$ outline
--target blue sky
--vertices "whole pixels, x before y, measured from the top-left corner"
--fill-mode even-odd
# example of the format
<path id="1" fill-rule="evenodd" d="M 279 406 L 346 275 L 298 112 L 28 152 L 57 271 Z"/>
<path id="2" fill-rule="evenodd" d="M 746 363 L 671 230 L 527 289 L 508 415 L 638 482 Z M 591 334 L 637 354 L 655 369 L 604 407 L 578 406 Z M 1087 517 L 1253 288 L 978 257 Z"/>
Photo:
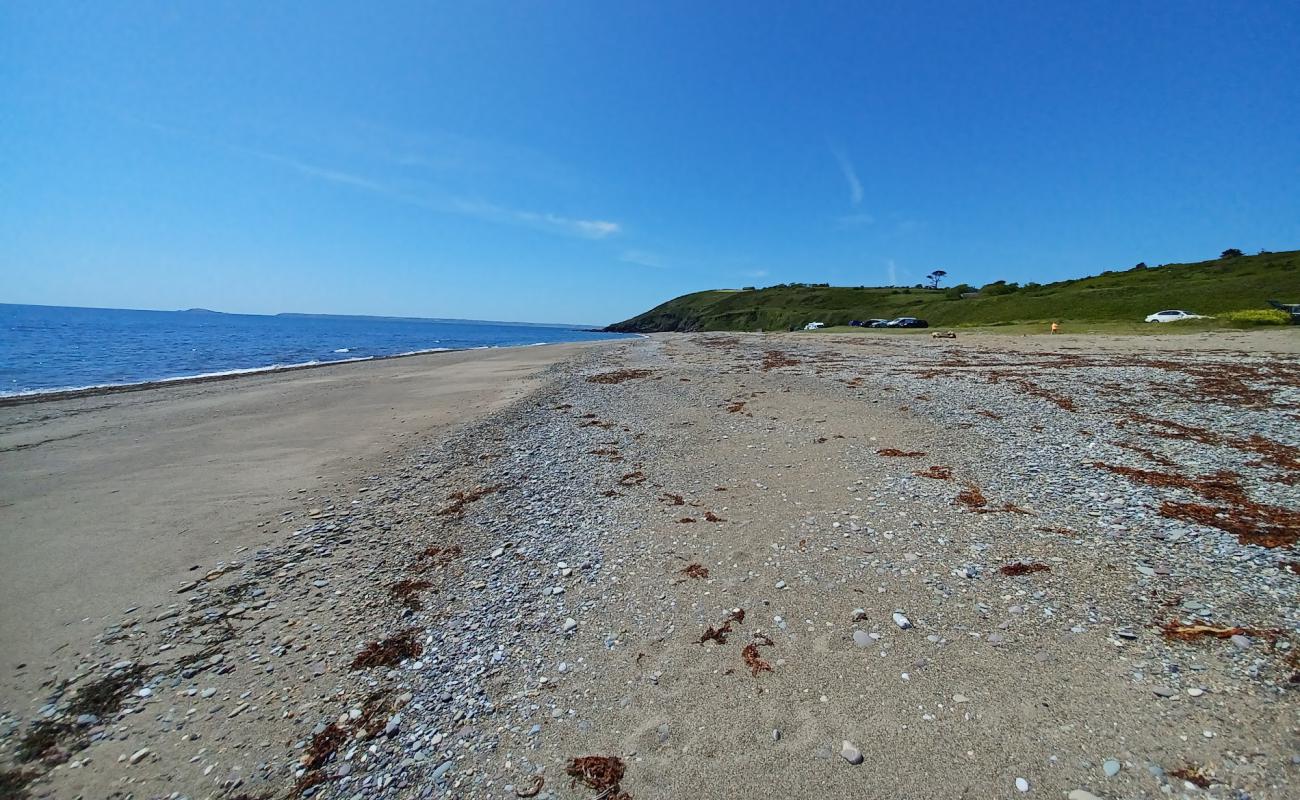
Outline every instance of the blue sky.
<path id="1" fill-rule="evenodd" d="M 1289 2 L 881 3 L 182 3 L 66 3 L 43 0 L 0 5 L 0 301 L 118 307 L 360 313 L 597 323 L 621 319 L 680 293 L 706 288 L 801 281 L 855 285 L 912 284 L 939 267 L 954 281 L 1051 281 L 1134 264 L 1202 260 L 1229 248 L 1300 248 L 1300 4 Z"/>

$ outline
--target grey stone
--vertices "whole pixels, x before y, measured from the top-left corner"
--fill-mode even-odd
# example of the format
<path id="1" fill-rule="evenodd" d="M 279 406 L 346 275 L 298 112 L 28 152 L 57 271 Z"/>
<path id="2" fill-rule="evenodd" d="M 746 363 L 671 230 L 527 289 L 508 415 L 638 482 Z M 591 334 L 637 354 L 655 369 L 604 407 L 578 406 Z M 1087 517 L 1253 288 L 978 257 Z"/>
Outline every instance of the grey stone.
<path id="1" fill-rule="evenodd" d="M 862 763 L 864 759 L 862 753 L 858 748 L 848 741 L 844 739 L 840 753 L 841 757 L 853 765 L 858 765 Z"/>

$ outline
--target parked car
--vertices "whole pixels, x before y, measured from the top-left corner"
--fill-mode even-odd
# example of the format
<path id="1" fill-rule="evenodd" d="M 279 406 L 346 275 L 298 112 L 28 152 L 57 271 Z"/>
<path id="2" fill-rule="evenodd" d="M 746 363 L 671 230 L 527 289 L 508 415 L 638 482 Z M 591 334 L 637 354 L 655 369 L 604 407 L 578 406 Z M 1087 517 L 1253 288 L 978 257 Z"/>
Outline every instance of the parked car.
<path id="1" fill-rule="evenodd" d="M 1203 319 L 1207 317 L 1180 310 L 1165 310 L 1149 315 L 1145 318 L 1145 322 L 1149 323 L 1154 322 L 1173 322 L 1192 319 Z"/>
<path id="2" fill-rule="evenodd" d="M 882 327 L 888 321 L 881 319 L 869 319 L 867 320 L 853 320 L 849 322 L 849 325 L 855 327 L 863 327 L 867 328 L 876 327 Z"/>
<path id="3" fill-rule="evenodd" d="M 885 327 L 896 328 L 928 328 L 928 322 L 924 320 L 913 317 L 900 317 L 887 322 Z"/>
<path id="4" fill-rule="evenodd" d="M 804 326 L 804 330 L 816 330 L 825 327 L 824 323 L 820 322 L 810 322 Z"/>

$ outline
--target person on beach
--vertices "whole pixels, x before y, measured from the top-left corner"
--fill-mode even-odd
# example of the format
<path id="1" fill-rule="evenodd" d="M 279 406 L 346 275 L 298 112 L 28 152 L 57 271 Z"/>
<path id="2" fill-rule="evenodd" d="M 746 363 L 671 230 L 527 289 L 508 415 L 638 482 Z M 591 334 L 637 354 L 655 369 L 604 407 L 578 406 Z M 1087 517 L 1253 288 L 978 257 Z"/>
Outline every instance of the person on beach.
<path id="1" fill-rule="evenodd" d="M 1059 323 L 1054 320 L 1051 324 L 1051 334 L 1055 335 L 1059 333 Z"/>

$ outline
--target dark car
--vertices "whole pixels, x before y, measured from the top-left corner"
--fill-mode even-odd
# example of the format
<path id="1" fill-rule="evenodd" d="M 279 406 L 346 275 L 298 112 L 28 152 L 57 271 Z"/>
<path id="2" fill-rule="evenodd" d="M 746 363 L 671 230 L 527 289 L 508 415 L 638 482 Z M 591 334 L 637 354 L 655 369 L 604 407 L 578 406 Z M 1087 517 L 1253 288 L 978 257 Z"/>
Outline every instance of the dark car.
<path id="1" fill-rule="evenodd" d="M 883 319 L 872 319 L 866 321 L 866 327 L 879 328 L 888 327 L 890 321 Z"/>
<path id="2" fill-rule="evenodd" d="M 848 325 L 855 327 L 864 327 L 868 328 L 877 327 L 881 327 L 888 321 L 880 319 L 870 319 L 866 320 L 851 320 Z"/>
<path id="3" fill-rule="evenodd" d="M 928 328 L 928 322 L 924 320 L 913 317 L 900 317 L 888 322 L 886 327 L 897 328 Z"/>

